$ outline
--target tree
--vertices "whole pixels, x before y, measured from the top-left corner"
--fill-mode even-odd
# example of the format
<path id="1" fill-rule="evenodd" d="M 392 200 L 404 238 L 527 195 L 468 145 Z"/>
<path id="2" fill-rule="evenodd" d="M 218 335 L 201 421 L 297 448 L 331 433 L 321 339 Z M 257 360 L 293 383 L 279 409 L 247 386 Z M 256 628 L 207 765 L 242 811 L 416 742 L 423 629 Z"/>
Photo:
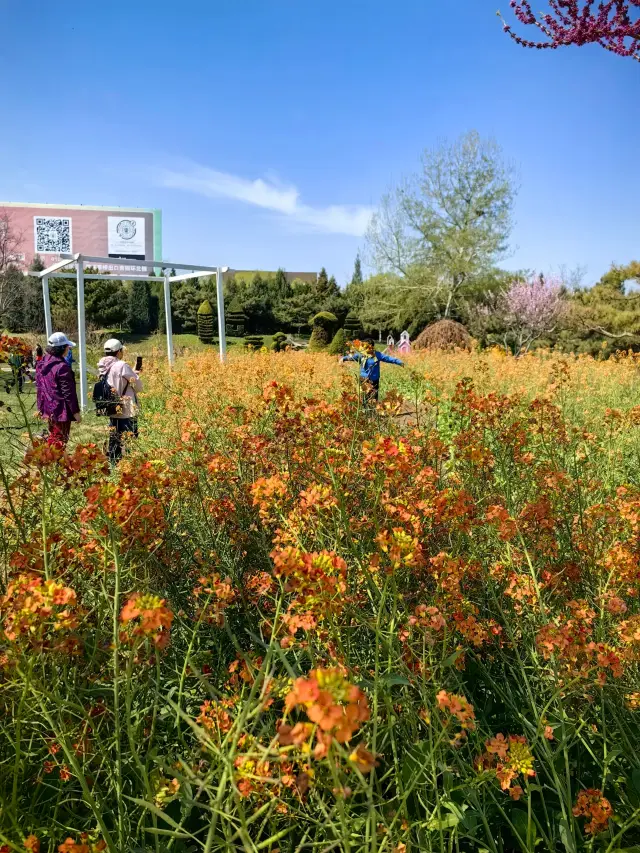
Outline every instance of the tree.
<path id="1" fill-rule="evenodd" d="M 362 268 L 360 254 L 358 253 L 356 257 L 354 265 L 354 269 L 351 281 L 351 284 L 354 285 L 362 284 L 363 280 Z"/>
<path id="2" fill-rule="evenodd" d="M 276 272 L 274 282 L 274 292 L 278 302 L 282 303 L 291 296 L 291 287 L 289 283 L 284 269 L 280 268 Z"/>
<path id="3" fill-rule="evenodd" d="M 33 276 L 25 276 L 21 286 L 22 296 L 20 307 L 20 317 L 19 330 L 39 333 L 45 331 L 45 324 L 42 285 L 40 278 Z M 45 266 L 40 256 L 36 255 L 29 268 L 29 272 L 41 272 Z"/>
<path id="4" fill-rule="evenodd" d="M 86 282 L 85 297 L 86 321 L 100 328 L 107 328 L 122 325 L 125 321 L 129 321 L 133 295 L 133 282 L 131 292 L 127 294 L 126 286 L 118 279 L 107 279 L 89 280 Z M 151 328 L 150 317 L 146 324 Z M 142 284 L 144 289 L 145 282 L 136 282 L 136 284 Z"/>
<path id="5" fill-rule="evenodd" d="M 640 340 L 640 292 L 627 286 L 630 281 L 637 286 L 640 282 L 640 262 L 634 261 L 624 266 L 614 265 L 593 287 L 576 289 L 570 296 L 568 320 L 574 339 L 572 348 L 583 349 L 594 352 L 598 350 L 603 342 L 607 341 L 616 346 L 637 346 Z"/>
<path id="6" fill-rule="evenodd" d="M 303 327 L 307 327 L 312 316 L 320 310 L 317 293 L 315 286 L 300 279 L 295 279 L 291 284 L 292 293 L 290 298 L 275 309 L 275 317 L 278 322 L 288 328 L 295 328 L 299 335 Z"/>
<path id="7" fill-rule="evenodd" d="M 198 280 L 194 278 L 182 281 L 172 294 L 172 321 L 177 332 L 191 332 L 196 330 L 198 309 L 202 301 L 202 298 Z"/>
<path id="8" fill-rule="evenodd" d="M 516 43 L 527 48 L 550 49 L 571 45 L 581 46 L 593 43 L 598 44 L 617 55 L 640 60 L 640 0 L 602 0 L 597 5 L 591 0 L 549 0 L 550 11 L 546 13 L 534 13 L 530 0 L 512 0 L 511 5 L 517 19 L 521 24 L 537 28 L 542 34 L 540 40 L 528 40 L 521 37 L 505 22 L 504 29 Z"/>
<path id="9" fill-rule="evenodd" d="M 511 227 L 511 215 L 515 193 L 511 167 L 504 162 L 501 150 L 495 142 L 482 139 L 477 132 L 471 132 L 454 143 L 424 153 L 422 171 L 400 187 L 385 196 L 371 222 L 367 235 L 368 248 L 374 264 L 380 272 L 392 273 L 397 277 L 396 288 L 406 296 L 412 293 L 436 306 L 439 316 L 447 318 L 455 313 L 457 303 L 480 276 L 493 266 L 506 251 Z"/>
<path id="10" fill-rule="evenodd" d="M 20 305 L 22 298 L 23 275 L 17 265 L 20 257 L 19 251 L 23 241 L 23 235 L 14 228 L 10 214 L 5 210 L 0 212 L 0 327 L 15 327 L 20 311 Z"/>
<path id="11" fill-rule="evenodd" d="M 205 299 L 199 307 L 197 315 L 197 322 L 198 336 L 201 342 L 208 344 L 213 343 L 214 333 L 214 312 L 209 301 Z"/>
<path id="12" fill-rule="evenodd" d="M 151 310 L 150 306 L 151 296 L 150 287 L 148 281 L 137 280 L 130 283 L 129 300 L 127 319 L 130 330 L 135 333 L 144 334 L 149 332 L 151 323 Z"/>
<path id="13" fill-rule="evenodd" d="M 554 279 L 546 279 L 541 275 L 526 281 L 514 281 L 500 299 L 499 310 L 503 327 L 503 340 L 506 348 L 510 345 L 516 354 L 526 353 L 535 342 L 555 331 L 565 312 L 566 303 L 563 297 L 563 287 L 561 281 Z"/>

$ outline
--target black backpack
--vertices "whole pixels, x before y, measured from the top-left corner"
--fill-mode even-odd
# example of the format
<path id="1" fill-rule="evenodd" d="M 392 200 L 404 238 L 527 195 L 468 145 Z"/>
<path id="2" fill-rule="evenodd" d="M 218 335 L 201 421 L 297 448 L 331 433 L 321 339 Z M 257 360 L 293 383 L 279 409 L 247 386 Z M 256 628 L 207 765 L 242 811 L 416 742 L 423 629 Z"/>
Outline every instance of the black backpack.
<path id="1" fill-rule="evenodd" d="M 95 403 L 97 416 L 104 416 L 113 417 L 121 414 L 123 409 L 123 403 L 122 399 L 110 385 L 108 381 L 108 372 L 96 382 L 93 389 L 93 402 Z"/>

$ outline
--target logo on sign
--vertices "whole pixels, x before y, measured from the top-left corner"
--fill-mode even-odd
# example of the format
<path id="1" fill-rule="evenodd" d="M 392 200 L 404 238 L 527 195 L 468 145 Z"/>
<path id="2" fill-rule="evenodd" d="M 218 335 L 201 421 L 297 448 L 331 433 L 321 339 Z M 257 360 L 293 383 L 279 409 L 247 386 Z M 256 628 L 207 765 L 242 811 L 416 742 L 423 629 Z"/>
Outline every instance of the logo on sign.
<path id="1" fill-rule="evenodd" d="M 132 240 L 136 234 L 136 225 L 135 221 L 128 219 L 123 219 L 117 224 L 116 230 L 119 237 L 124 240 Z"/>

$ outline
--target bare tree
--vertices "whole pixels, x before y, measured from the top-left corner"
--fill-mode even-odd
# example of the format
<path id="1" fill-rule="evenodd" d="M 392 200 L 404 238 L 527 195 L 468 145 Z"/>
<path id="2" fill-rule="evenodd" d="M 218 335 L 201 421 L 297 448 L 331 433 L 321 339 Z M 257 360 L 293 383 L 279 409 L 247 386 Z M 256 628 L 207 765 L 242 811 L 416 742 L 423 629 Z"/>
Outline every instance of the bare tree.
<path id="1" fill-rule="evenodd" d="M 21 260 L 20 250 L 23 240 L 23 234 L 13 227 L 10 213 L 5 209 L 0 211 L 0 327 L 10 327 L 14 320 L 22 299 L 22 273 L 18 266 Z"/>

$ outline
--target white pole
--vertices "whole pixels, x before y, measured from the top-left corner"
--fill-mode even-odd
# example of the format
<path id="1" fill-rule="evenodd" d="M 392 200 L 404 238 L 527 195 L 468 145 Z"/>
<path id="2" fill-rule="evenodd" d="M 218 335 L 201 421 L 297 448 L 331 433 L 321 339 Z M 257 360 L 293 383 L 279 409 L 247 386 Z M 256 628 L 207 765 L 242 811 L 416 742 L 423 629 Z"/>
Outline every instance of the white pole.
<path id="1" fill-rule="evenodd" d="M 52 325 L 49 288 L 49 276 L 43 276 L 42 280 L 43 300 L 44 310 L 45 328 L 47 340 L 53 334 Z"/>
<path id="2" fill-rule="evenodd" d="M 170 288 L 170 274 L 166 274 L 164 277 L 164 299 L 166 326 L 167 349 L 169 365 L 172 366 L 174 362 L 174 357 L 172 331 L 171 303 Z"/>
<path id="3" fill-rule="evenodd" d="M 226 356 L 226 346 L 225 323 L 223 287 L 223 271 L 219 266 L 216 271 L 216 286 L 217 304 L 219 339 L 220 360 L 224 363 Z"/>
<path id="4" fill-rule="evenodd" d="M 78 323 L 78 337 L 80 372 L 80 404 L 82 411 L 86 410 L 88 400 L 87 375 L 87 364 L 86 341 L 84 292 L 84 262 L 81 256 L 77 262 L 77 301 Z"/>

